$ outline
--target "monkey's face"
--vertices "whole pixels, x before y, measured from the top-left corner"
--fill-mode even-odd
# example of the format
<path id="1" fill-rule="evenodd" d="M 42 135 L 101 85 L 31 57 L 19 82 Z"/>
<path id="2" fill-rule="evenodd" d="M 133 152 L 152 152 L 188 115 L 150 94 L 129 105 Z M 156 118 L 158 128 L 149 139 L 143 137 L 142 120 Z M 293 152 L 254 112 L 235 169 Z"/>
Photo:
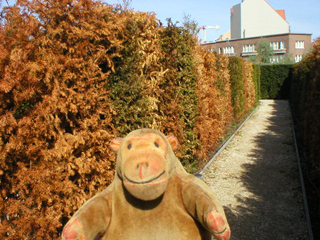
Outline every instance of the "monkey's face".
<path id="1" fill-rule="evenodd" d="M 118 152 L 118 156 L 120 154 L 121 158 L 118 163 L 118 170 L 117 172 L 122 180 L 124 186 L 130 194 L 139 199 L 147 201 L 156 199 L 164 193 L 167 187 L 170 175 L 169 170 L 170 166 L 169 161 L 166 157 L 168 149 L 168 142 L 161 136 L 155 133 L 150 132 L 145 134 L 137 134 L 129 135 L 123 139 L 118 138 L 112 141 L 121 141 Z"/>

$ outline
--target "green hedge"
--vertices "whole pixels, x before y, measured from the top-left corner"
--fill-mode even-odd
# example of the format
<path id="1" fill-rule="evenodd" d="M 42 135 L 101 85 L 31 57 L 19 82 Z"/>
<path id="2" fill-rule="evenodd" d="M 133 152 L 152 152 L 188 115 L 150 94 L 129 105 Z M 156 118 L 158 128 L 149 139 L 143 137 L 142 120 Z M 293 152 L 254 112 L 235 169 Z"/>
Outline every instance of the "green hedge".
<path id="1" fill-rule="evenodd" d="M 305 183 L 313 231 L 314 239 L 320 239 L 320 219 L 319 210 L 320 202 L 318 189 L 320 189 L 320 105 L 320 37 L 314 42 L 313 51 L 305 57 L 302 61 L 295 65 L 292 79 L 290 101 L 293 117 L 296 129 L 302 165 L 307 180 Z"/>
<path id="2" fill-rule="evenodd" d="M 232 94 L 232 105 L 234 109 L 234 117 L 237 122 L 243 115 L 244 113 L 244 102 L 245 104 L 244 87 L 243 77 L 244 71 L 244 61 L 242 58 L 238 57 L 231 57 L 230 56 L 228 69 L 229 69 L 231 88 Z"/>
<path id="3" fill-rule="evenodd" d="M 290 82 L 291 76 L 293 69 L 293 64 L 272 64 L 268 65 L 260 65 L 261 73 L 261 99 L 288 99 L 290 94 Z"/>
<path id="4" fill-rule="evenodd" d="M 320 132 L 320 69 L 320 39 L 318 39 L 314 47 L 313 52 L 306 56 L 303 61 L 295 65 L 292 82 L 290 101 L 293 111 L 294 118 L 302 136 L 301 140 L 303 141 L 303 149 L 305 152 L 305 156 L 309 161 L 307 164 L 311 172 L 317 172 L 318 176 L 317 177 L 318 184 L 320 185 Z"/>
<path id="5" fill-rule="evenodd" d="M 163 57 L 161 61 L 162 66 L 168 70 L 164 78 L 165 80 L 161 87 L 165 92 L 163 96 L 164 97 L 169 95 L 169 99 L 162 99 L 163 109 L 167 109 L 168 112 L 174 112 L 177 117 L 176 121 L 168 119 L 173 125 L 178 124 L 180 125 L 181 133 L 175 132 L 179 136 L 183 147 L 180 158 L 184 165 L 191 169 L 196 164 L 194 150 L 199 145 L 194 130 L 198 115 L 198 110 L 197 106 L 198 102 L 198 96 L 196 95 L 197 77 L 195 72 L 194 59 L 193 60 L 194 52 L 195 42 L 191 33 L 184 28 L 178 27 L 169 20 L 168 23 L 161 33 L 161 49 L 163 53 Z M 172 109 L 172 107 L 177 104 L 178 105 L 176 109 Z"/>
<path id="6" fill-rule="evenodd" d="M 145 72 L 142 72 L 143 64 L 148 49 L 143 49 L 141 42 L 148 41 L 146 32 L 153 26 L 157 26 L 157 20 L 151 16 L 143 14 L 136 14 L 133 12 L 125 11 L 123 14 L 127 15 L 126 22 L 126 28 L 122 37 L 123 41 L 123 48 L 119 56 L 114 57 L 114 70 L 110 75 L 106 86 L 110 94 L 111 104 L 114 110 L 114 113 L 112 121 L 116 129 L 119 136 L 124 136 L 134 129 L 141 128 L 151 127 L 152 119 L 152 113 L 146 92 L 147 87 L 145 83 L 148 76 Z M 156 36 L 156 31 L 154 33 Z"/>
<path id="7" fill-rule="evenodd" d="M 261 98 L 261 70 L 259 65 L 255 64 L 253 64 L 253 76 L 252 76 L 255 83 L 256 100 L 257 103 Z"/>

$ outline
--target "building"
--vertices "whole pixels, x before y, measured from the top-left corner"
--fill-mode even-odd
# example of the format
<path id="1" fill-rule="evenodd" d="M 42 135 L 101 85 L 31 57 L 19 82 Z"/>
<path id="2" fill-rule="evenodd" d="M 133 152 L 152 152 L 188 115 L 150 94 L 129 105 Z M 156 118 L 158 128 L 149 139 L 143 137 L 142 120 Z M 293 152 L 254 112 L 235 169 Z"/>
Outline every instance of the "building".
<path id="1" fill-rule="evenodd" d="M 271 62 L 280 62 L 289 59 L 295 62 L 298 62 L 302 60 L 303 56 L 307 54 L 311 50 L 312 46 L 311 41 L 311 34 L 302 34 L 287 33 L 283 34 L 271 35 L 266 36 L 246 38 L 226 40 L 218 41 L 214 43 L 203 44 L 203 47 L 215 52 L 224 54 L 228 54 L 230 56 L 238 56 L 242 57 L 247 60 L 252 56 L 257 55 L 256 48 L 262 38 L 267 40 L 272 48 L 274 52 Z"/>
<path id="2" fill-rule="evenodd" d="M 284 10 L 275 10 L 267 1 L 263 0 L 245 0 L 239 4 L 234 6 L 231 10 L 231 16 L 230 20 L 231 24 L 231 39 L 247 38 L 259 36 L 263 36 L 276 34 L 289 33 L 289 23 L 286 21 L 285 12 Z"/>
<path id="3" fill-rule="evenodd" d="M 203 44 L 203 47 L 215 52 L 229 55 L 230 56 L 239 56 L 247 59 L 258 54 L 256 49 L 262 38 L 269 42 L 274 54 L 270 62 L 280 62 L 289 59 L 294 62 L 298 62 L 312 49 L 311 38 L 311 34 L 305 34 L 291 33 L 286 18 L 284 10 L 276 10 L 265 0 L 244 0 L 239 4 L 234 6 L 231 10 L 231 15 L 230 19 L 231 27 L 231 31 L 221 36 L 216 42 Z"/>

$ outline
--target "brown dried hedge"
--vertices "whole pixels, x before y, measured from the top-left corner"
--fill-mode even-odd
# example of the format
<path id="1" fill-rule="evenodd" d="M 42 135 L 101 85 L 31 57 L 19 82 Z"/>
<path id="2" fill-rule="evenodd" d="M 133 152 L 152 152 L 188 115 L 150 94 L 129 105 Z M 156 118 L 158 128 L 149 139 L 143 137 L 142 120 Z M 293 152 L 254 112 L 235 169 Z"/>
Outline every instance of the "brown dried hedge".
<path id="1" fill-rule="evenodd" d="M 0 238 L 17 239 L 57 239 L 62 223 L 88 198 L 109 184 L 113 179 L 114 157 L 108 149 L 108 141 L 113 137 L 115 132 L 112 123 L 112 110 L 110 106 L 109 93 L 105 87 L 109 72 L 102 72 L 99 64 L 105 64 L 110 69 L 114 68 L 112 59 L 122 48 L 122 42 L 119 37 L 123 31 L 123 15 L 117 14 L 113 7 L 90 1 L 20 1 L 17 6 L 4 11 L 5 20 L 0 33 L 1 45 L 0 54 L 1 78 L 0 89 L 1 107 L 0 112 L 1 118 L 0 155 L 1 213 Z"/>
<path id="2" fill-rule="evenodd" d="M 3 10 L 0 34 L 0 203 L 0 239 L 59 239 L 62 227 L 79 206 L 109 184 L 113 180 L 115 158 L 108 148 L 109 141 L 115 136 L 122 136 L 136 128 L 147 127 L 155 128 L 167 134 L 174 134 L 179 138 L 181 145 L 177 154 L 186 167 L 191 172 L 208 159 L 207 155 L 224 135 L 227 127 L 234 122 L 232 102 L 232 86 L 229 71 L 229 60 L 227 56 L 214 54 L 201 48 L 188 30 L 177 26 L 170 21 L 165 28 L 153 14 L 125 10 L 118 6 L 110 6 L 94 0 L 19 0 L 16 6 Z M 252 107 L 256 99 L 252 82 L 252 66 L 244 64 L 243 93 L 246 112 Z"/>
<path id="3" fill-rule="evenodd" d="M 198 79 L 197 93 L 199 97 L 198 107 L 199 111 L 199 115 L 196 127 L 197 128 L 198 138 L 201 144 L 198 154 L 199 158 L 206 160 L 208 157 L 208 153 L 216 146 L 220 139 L 224 137 L 229 124 L 233 121 L 233 114 L 232 116 L 233 109 L 231 99 L 231 92 L 229 76 L 227 69 L 229 61 L 227 55 L 218 55 L 210 51 L 208 51 L 198 46 L 196 58 Z"/>
<path id="4" fill-rule="evenodd" d="M 256 84 L 253 74 L 254 76 L 254 72 L 253 63 L 244 61 L 244 72 L 243 76 L 244 88 L 244 94 L 245 98 L 244 107 L 244 113 L 246 114 L 255 106 L 256 102 L 256 96 L 257 92 L 256 88 L 257 82 Z"/>

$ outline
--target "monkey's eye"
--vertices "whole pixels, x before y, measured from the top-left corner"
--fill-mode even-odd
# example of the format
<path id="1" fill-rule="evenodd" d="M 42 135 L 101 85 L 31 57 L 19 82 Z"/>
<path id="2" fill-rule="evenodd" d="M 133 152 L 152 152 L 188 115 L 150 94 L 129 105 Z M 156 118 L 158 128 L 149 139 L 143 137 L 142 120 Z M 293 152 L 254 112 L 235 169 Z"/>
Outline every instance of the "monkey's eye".
<path id="1" fill-rule="evenodd" d="M 156 142 L 154 142 L 154 145 L 158 148 L 159 148 L 159 144 Z"/>
<path id="2" fill-rule="evenodd" d="M 132 143 L 128 144 L 127 148 L 130 149 L 132 148 L 132 144 L 130 144 Z"/>

